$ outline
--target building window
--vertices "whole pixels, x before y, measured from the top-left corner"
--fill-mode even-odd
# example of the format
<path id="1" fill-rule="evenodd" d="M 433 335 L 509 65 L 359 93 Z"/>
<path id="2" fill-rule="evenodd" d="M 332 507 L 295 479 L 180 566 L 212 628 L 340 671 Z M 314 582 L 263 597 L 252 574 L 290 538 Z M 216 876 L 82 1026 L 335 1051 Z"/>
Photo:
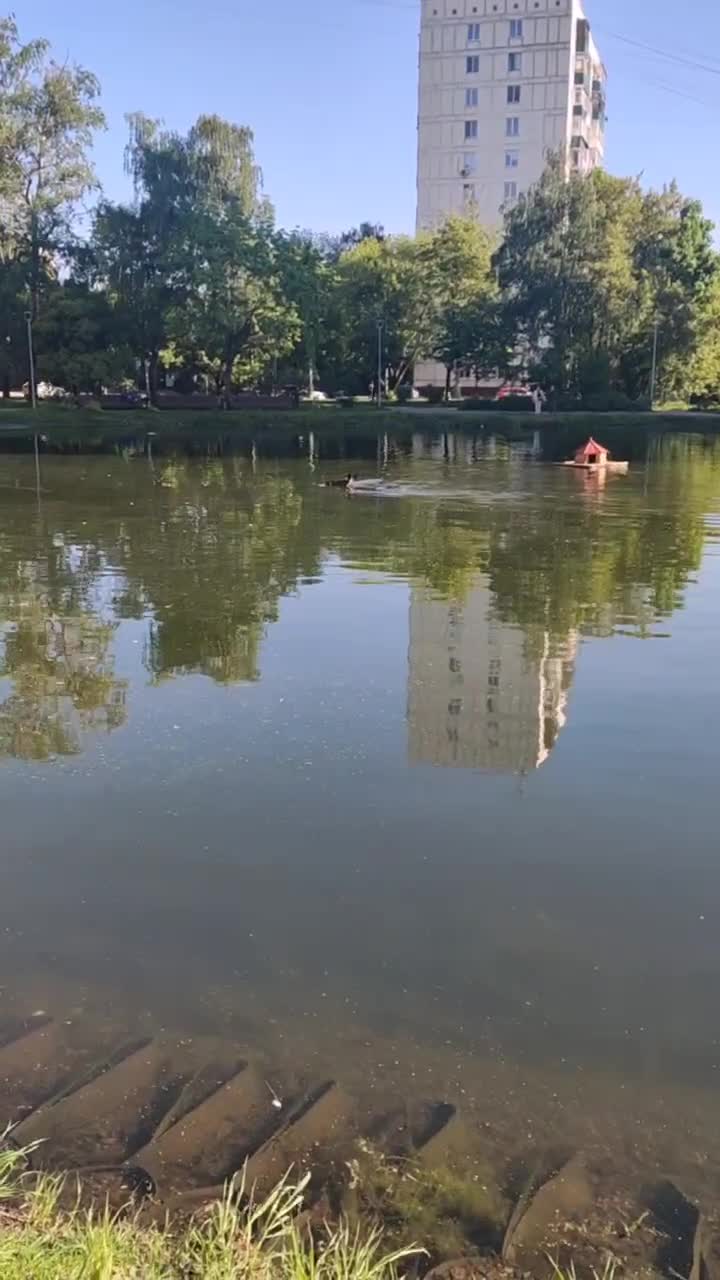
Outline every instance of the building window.
<path id="1" fill-rule="evenodd" d="M 473 175 L 477 172 L 477 158 L 475 154 L 471 153 L 464 153 L 462 160 L 461 176 L 465 177 L 469 177 Z"/>
<path id="2" fill-rule="evenodd" d="M 520 133 L 520 121 L 519 117 L 508 117 L 506 120 L 506 137 L 519 137 Z"/>
<path id="3" fill-rule="evenodd" d="M 514 169 L 519 167 L 519 152 L 515 150 L 509 150 L 505 152 L 505 165 L 506 169 Z"/>
<path id="4" fill-rule="evenodd" d="M 521 100 L 521 85 L 507 85 L 507 104 L 519 104 Z"/>
<path id="5" fill-rule="evenodd" d="M 465 92 L 465 104 L 466 108 L 473 108 L 478 106 L 479 100 L 479 92 L 477 88 L 467 88 Z"/>
<path id="6" fill-rule="evenodd" d="M 469 205 L 474 203 L 476 198 L 476 188 L 474 183 L 467 182 L 463 184 L 463 200 L 465 205 Z"/>
<path id="7" fill-rule="evenodd" d="M 479 43 L 481 37 L 480 30 L 480 23 L 469 23 L 468 30 L 468 43 Z"/>
<path id="8" fill-rule="evenodd" d="M 477 120 L 465 120 L 464 133 L 465 140 L 473 140 L 478 138 L 478 124 Z"/>
<path id="9" fill-rule="evenodd" d="M 520 72 L 522 65 L 522 55 L 517 52 L 510 52 L 508 55 L 508 72 L 511 73 Z"/>
<path id="10" fill-rule="evenodd" d="M 523 36 L 523 19 L 510 19 L 510 40 L 520 40 Z"/>
<path id="11" fill-rule="evenodd" d="M 479 56 L 475 55 L 466 57 L 466 74 L 477 74 L 479 71 Z"/>

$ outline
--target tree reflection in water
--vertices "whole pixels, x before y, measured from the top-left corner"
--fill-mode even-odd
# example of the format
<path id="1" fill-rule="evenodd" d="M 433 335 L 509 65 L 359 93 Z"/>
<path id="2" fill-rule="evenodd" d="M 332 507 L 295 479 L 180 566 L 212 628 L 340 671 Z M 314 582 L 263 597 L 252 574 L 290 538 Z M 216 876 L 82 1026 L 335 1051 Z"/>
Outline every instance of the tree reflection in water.
<path id="1" fill-rule="evenodd" d="M 396 453 L 412 483 L 435 482 L 440 464 L 449 493 L 387 501 L 356 502 L 318 489 L 315 474 L 300 462 L 167 459 L 149 465 L 97 459 L 45 464 L 49 493 L 39 513 L 13 492 L 0 510 L 1 752 L 30 760 L 79 752 L 87 732 L 111 731 L 126 721 L 126 684 L 116 676 L 113 652 L 117 627 L 130 618 L 146 623 L 145 662 L 153 681 L 199 672 L 220 683 L 258 680 L 264 630 L 278 618 L 279 602 L 305 581 L 318 580 L 330 556 L 352 568 L 391 575 L 411 584 L 416 613 L 422 602 L 446 602 L 443 629 L 452 612 L 482 610 L 498 643 L 517 649 L 516 666 L 541 670 L 557 660 L 550 720 L 538 726 L 539 754 L 552 748 L 569 683 L 577 637 L 621 630 L 648 637 L 681 604 L 688 581 L 701 565 L 706 513 L 720 490 L 720 442 L 682 435 L 652 442 L 630 481 L 589 489 L 585 478 L 529 463 L 501 441 L 472 446 L 473 465 L 404 458 L 402 443 Z M 469 487 L 479 483 L 486 500 L 479 501 Z M 443 676 L 438 695 L 450 710 Z"/>

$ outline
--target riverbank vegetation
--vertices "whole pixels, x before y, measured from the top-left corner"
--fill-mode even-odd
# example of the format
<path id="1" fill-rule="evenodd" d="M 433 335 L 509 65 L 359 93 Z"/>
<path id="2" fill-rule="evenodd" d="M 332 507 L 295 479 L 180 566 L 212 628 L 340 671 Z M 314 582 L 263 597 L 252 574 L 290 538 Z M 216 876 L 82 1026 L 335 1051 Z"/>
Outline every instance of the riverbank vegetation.
<path id="1" fill-rule="evenodd" d="M 187 395 L 202 391 L 224 402 L 236 388 L 321 387 L 331 394 L 366 395 L 377 377 L 378 324 L 381 328 L 385 391 L 407 397 L 418 363 L 432 358 L 446 367 L 448 383 L 480 384 L 493 372 L 539 382 L 554 408 L 631 409 L 649 403 L 654 344 L 657 348 L 657 396 L 711 404 L 720 391 L 720 275 L 710 225 L 699 204 L 671 185 L 659 192 L 643 190 L 638 181 L 601 173 L 567 179 L 558 157 L 531 191 L 505 210 L 503 231 L 492 235 L 469 214 L 414 237 L 388 236 L 372 222 L 338 235 L 278 228 L 263 186 L 249 127 L 204 115 L 183 135 L 138 112 L 130 115 L 125 164 L 133 188 L 126 203 L 102 198 L 91 161 L 92 137 L 104 124 L 98 80 L 85 68 L 54 62 L 43 40 L 23 42 L 12 17 L 0 22 L 0 316 L 0 384 L 6 393 L 28 380 L 26 313 L 32 321 L 38 379 L 73 393 L 141 389 L 154 402 L 162 386 Z M 81 216 L 90 197 L 95 201 L 90 219 Z"/>
<path id="2" fill-rule="evenodd" d="M 345 1221 L 334 1227 L 310 1220 L 304 1208 L 309 1175 L 293 1183 L 287 1177 L 263 1200 L 238 1195 L 238 1187 L 229 1183 L 222 1198 L 192 1218 L 157 1219 L 130 1202 L 115 1212 L 106 1204 L 83 1205 L 83 1188 L 74 1179 L 44 1174 L 23 1174 L 26 1152 L 7 1150 L 0 1152 L 0 1272 L 5 1280 L 154 1280 L 183 1276 L 183 1280 L 395 1280 L 403 1263 L 423 1253 L 414 1245 L 385 1249 L 379 1226 L 352 1227 Z"/>

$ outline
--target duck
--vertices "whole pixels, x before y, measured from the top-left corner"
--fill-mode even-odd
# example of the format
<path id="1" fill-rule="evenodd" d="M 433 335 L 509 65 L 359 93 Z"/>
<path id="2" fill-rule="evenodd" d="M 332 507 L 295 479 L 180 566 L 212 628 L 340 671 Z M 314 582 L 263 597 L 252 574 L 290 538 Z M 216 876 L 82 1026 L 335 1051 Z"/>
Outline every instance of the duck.
<path id="1" fill-rule="evenodd" d="M 361 480 L 356 477 L 350 476 L 347 481 L 346 488 L 347 492 L 351 493 L 356 492 L 373 492 L 383 487 L 384 482 L 381 478 L 375 479 L 365 479 Z"/>
<path id="2" fill-rule="evenodd" d="M 355 475 L 348 473 L 344 478 L 338 479 L 327 479 L 322 482 L 322 487 L 339 488 L 349 492 L 372 492 L 382 487 L 385 482 L 381 479 L 360 479 Z"/>

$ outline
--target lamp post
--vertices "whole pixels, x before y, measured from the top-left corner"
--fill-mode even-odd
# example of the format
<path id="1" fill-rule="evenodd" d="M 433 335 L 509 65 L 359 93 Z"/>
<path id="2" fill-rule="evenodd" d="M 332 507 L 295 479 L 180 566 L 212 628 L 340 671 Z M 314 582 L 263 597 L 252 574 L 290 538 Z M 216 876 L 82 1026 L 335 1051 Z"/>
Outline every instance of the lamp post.
<path id="1" fill-rule="evenodd" d="M 25 316 L 27 331 L 28 352 L 29 364 L 29 382 L 32 408 L 37 409 L 37 399 L 35 375 L 35 367 L 33 343 L 32 322 L 32 311 L 26 311 Z"/>
<path id="2" fill-rule="evenodd" d="M 382 376 L 383 354 L 383 339 L 384 321 L 380 319 L 377 322 L 378 358 L 377 395 L 377 404 L 378 408 L 382 408 Z"/>
<path id="3" fill-rule="evenodd" d="M 37 392 L 36 388 L 32 325 L 32 313 L 29 309 L 25 314 L 27 333 L 29 368 L 29 382 L 32 408 L 35 412 L 37 408 Z M 39 503 L 40 497 L 40 470 L 39 447 L 39 437 L 36 429 L 34 435 L 34 448 L 37 498 Z"/>
<path id="4" fill-rule="evenodd" d="M 650 395 L 650 403 L 651 411 L 654 407 L 656 391 L 658 355 L 659 317 L 655 317 L 654 328 L 652 360 Z"/>

